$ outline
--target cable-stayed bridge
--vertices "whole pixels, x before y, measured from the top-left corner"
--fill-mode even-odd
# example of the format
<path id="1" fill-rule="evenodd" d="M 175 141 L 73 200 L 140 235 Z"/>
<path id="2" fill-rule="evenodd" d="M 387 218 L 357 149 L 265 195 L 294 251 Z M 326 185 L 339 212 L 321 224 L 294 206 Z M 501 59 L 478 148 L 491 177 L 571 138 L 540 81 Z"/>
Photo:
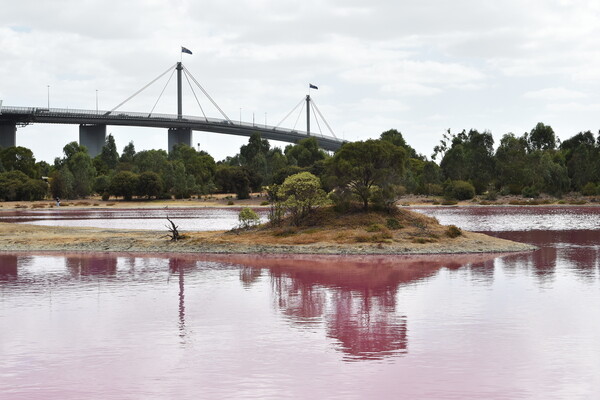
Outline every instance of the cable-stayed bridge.
<path id="1" fill-rule="evenodd" d="M 91 157 L 99 154 L 105 142 L 107 126 L 126 126 L 164 128 L 168 129 L 168 148 L 170 151 L 175 144 L 183 143 L 192 146 L 192 131 L 200 131 L 249 137 L 257 132 L 265 139 L 294 143 L 308 137 L 314 137 L 321 148 L 331 151 L 339 149 L 344 141 L 336 137 L 309 95 L 299 103 L 293 111 L 306 102 L 306 131 L 283 128 L 278 125 L 274 126 L 231 120 L 180 62 L 178 62 L 139 91 L 110 111 L 66 109 L 34 107 L 18 107 L 3 105 L 0 100 L 0 147 L 16 146 L 17 128 L 37 123 L 50 124 L 70 124 L 79 125 L 79 142 L 87 147 Z M 117 111 L 120 107 L 167 73 L 168 72 L 177 73 L 178 114 L 155 114 L 152 110 L 146 113 Z M 197 101 L 197 97 L 191 82 L 195 83 L 220 113 L 223 118 L 211 118 L 206 116 L 199 102 L 203 117 L 182 115 L 182 71 L 186 78 Z M 317 115 L 321 117 L 324 123 L 330 129 L 331 135 L 315 134 L 310 132 L 311 110 L 319 127 Z"/>

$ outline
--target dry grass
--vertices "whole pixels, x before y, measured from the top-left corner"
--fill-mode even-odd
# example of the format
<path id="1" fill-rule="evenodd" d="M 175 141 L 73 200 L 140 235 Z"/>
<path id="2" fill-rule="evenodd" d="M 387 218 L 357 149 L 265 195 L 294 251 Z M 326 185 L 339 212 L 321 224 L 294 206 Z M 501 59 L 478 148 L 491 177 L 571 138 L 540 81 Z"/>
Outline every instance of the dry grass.
<path id="1" fill-rule="evenodd" d="M 415 243 L 415 237 L 418 243 L 428 243 L 438 241 L 439 237 L 444 236 L 446 227 L 441 226 L 436 219 L 404 209 L 397 209 L 394 213 L 378 212 L 356 212 L 345 214 L 339 214 L 330 208 L 316 210 L 301 226 L 294 226 L 286 225 L 279 227 L 260 226 L 253 229 L 236 233 L 234 240 L 238 242 L 251 243 L 258 245 L 270 245 L 275 244 L 294 245 L 318 243 L 331 244 L 380 243 Z M 391 224 L 395 229 L 387 228 Z"/>

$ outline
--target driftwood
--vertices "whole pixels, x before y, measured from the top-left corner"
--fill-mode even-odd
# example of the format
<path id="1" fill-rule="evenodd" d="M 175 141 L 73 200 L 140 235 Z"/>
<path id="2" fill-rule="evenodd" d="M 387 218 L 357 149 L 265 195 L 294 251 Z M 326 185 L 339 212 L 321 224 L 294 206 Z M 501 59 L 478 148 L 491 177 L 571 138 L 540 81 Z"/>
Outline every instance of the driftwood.
<path id="1" fill-rule="evenodd" d="M 170 225 L 165 225 L 166 227 L 169 231 L 169 235 L 166 236 L 170 237 L 171 242 L 172 241 L 178 241 L 178 240 L 183 238 L 184 236 L 180 234 L 178 230 L 179 228 L 167 215 L 167 220 L 169 221 Z"/>

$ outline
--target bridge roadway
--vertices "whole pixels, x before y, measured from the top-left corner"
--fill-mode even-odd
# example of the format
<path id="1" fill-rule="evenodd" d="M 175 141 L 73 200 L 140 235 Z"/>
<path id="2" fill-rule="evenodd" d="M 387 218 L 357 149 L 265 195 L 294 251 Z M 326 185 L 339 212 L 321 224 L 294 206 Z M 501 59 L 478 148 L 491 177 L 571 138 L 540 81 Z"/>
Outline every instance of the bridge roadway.
<path id="1" fill-rule="evenodd" d="M 185 116 L 180 118 L 176 115 L 115 111 L 111 113 L 107 111 L 23 107 L 1 106 L 0 111 L 0 135 L 5 136 L 4 140 L 0 139 L 0 145 L 7 146 L 6 133 L 12 130 L 13 140 L 16 132 L 16 126 L 37 123 L 64 124 L 75 124 L 80 125 L 80 142 L 81 140 L 81 127 L 90 126 L 104 126 L 104 133 L 106 125 L 164 128 L 169 128 L 169 134 L 173 131 L 201 131 L 250 137 L 253 133 L 260 133 L 262 138 L 291 143 L 296 143 L 300 140 L 309 137 L 314 137 L 321 148 L 330 151 L 334 151 L 340 148 L 344 141 L 330 136 L 318 135 L 309 136 L 306 132 L 277 127 L 221 119 Z M 175 140 L 179 143 L 189 140 L 187 144 L 191 146 L 191 133 L 188 140 Z"/>

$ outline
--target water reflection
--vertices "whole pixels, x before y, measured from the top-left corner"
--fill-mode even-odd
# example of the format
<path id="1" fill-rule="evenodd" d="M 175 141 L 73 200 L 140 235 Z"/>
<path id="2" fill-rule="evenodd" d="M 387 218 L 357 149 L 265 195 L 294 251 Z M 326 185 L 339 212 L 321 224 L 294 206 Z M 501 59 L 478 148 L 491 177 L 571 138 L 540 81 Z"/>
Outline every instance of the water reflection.
<path id="1" fill-rule="evenodd" d="M 476 273 L 493 279 L 493 255 L 455 256 L 406 256 L 402 257 L 376 256 L 356 256 L 350 257 L 328 256 L 298 256 L 290 257 L 239 255 L 226 256 L 205 256 L 212 260 L 216 259 L 242 264 L 240 271 L 240 280 L 247 289 L 266 269 L 271 279 L 275 307 L 283 313 L 292 325 L 300 328 L 311 329 L 323 324 L 328 337 L 334 340 L 335 347 L 344 353 L 347 361 L 382 359 L 389 356 L 405 354 L 408 350 L 408 321 L 397 302 L 397 293 L 401 287 L 417 283 L 434 275 L 442 267 L 457 269 L 468 263 Z"/>
<path id="2" fill-rule="evenodd" d="M 173 274 L 177 274 L 179 290 L 178 296 L 179 300 L 178 305 L 178 325 L 179 335 L 182 340 L 186 337 L 185 305 L 185 273 L 186 269 L 193 270 L 196 266 L 196 261 L 187 259 L 185 258 L 173 257 L 169 259 L 169 271 Z"/>
<path id="3" fill-rule="evenodd" d="M 409 286 L 419 284 L 437 275 L 440 268 L 465 272 L 475 281 L 489 285 L 493 284 L 497 257 L 493 254 L 441 256 L 307 256 L 203 255 L 157 256 L 151 259 L 132 255 L 110 256 L 99 254 L 68 254 L 63 258 L 65 274 L 52 284 L 68 283 L 65 277 L 78 280 L 88 277 L 110 278 L 116 285 L 126 285 L 127 279 L 145 279 L 143 270 L 133 273 L 136 268 L 161 265 L 151 260 L 163 260 L 168 269 L 168 279 L 176 278 L 178 283 L 177 332 L 183 344 L 188 334 L 186 315 L 186 280 L 189 275 L 197 285 L 197 276 L 207 270 L 223 270 L 234 268 L 243 289 L 253 291 L 264 276 L 268 277 L 275 309 L 295 328 L 311 331 L 322 331 L 332 342 L 334 348 L 342 352 L 346 361 L 377 360 L 408 353 L 410 321 L 398 300 L 400 291 Z M 580 271 L 582 276 L 590 277 L 589 269 L 598 267 L 600 252 L 597 247 L 584 247 L 573 252 L 569 246 L 559 247 L 543 247 L 539 251 L 504 256 L 501 261 L 505 271 L 529 269 L 542 285 L 552 281 L 556 273 L 558 259 Z M 0 257 L 0 281 L 19 280 L 19 269 L 26 269 L 28 277 L 37 276 L 30 266 L 35 257 L 2 253 Z M 534 232 L 526 232 L 527 237 L 520 240 L 533 242 Z M 35 285 L 36 281 L 28 278 L 22 284 Z M 547 238 L 542 234 L 536 244 L 543 243 Z M 59 274 L 56 270 L 46 269 L 47 273 Z M 128 272 L 124 279 L 119 271 Z"/>
<path id="4" fill-rule="evenodd" d="M 16 279 L 18 275 L 18 261 L 19 259 L 17 255 L 11 254 L 0 254 L 0 281 L 7 281 Z"/>
<path id="5" fill-rule="evenodd" d="M 535 231 L 513 232 L 497 232 L 492 235 L 521 242 L 531 243 L 541 248 L 537 251 L 510 256 L 504 259 L 505 266 L 514 271 L 527 266 L 541 283 L 549 283 L 554 279 L 559 265 L 575 272 L 583 279 L 591 280 L 595 279 L 600 262 L 600 231 L 588 230 L 579 231 Z"/>
<path id="6" fill-rule="evenodd" d="M 105 257 L 98 255 L 75 255 L 66 257 L 65 264 L 68 270 L 73 277 L 86 277 L 91 276 L 108 277 L 116 275 L 117 269 L 117 257 Z"/>

